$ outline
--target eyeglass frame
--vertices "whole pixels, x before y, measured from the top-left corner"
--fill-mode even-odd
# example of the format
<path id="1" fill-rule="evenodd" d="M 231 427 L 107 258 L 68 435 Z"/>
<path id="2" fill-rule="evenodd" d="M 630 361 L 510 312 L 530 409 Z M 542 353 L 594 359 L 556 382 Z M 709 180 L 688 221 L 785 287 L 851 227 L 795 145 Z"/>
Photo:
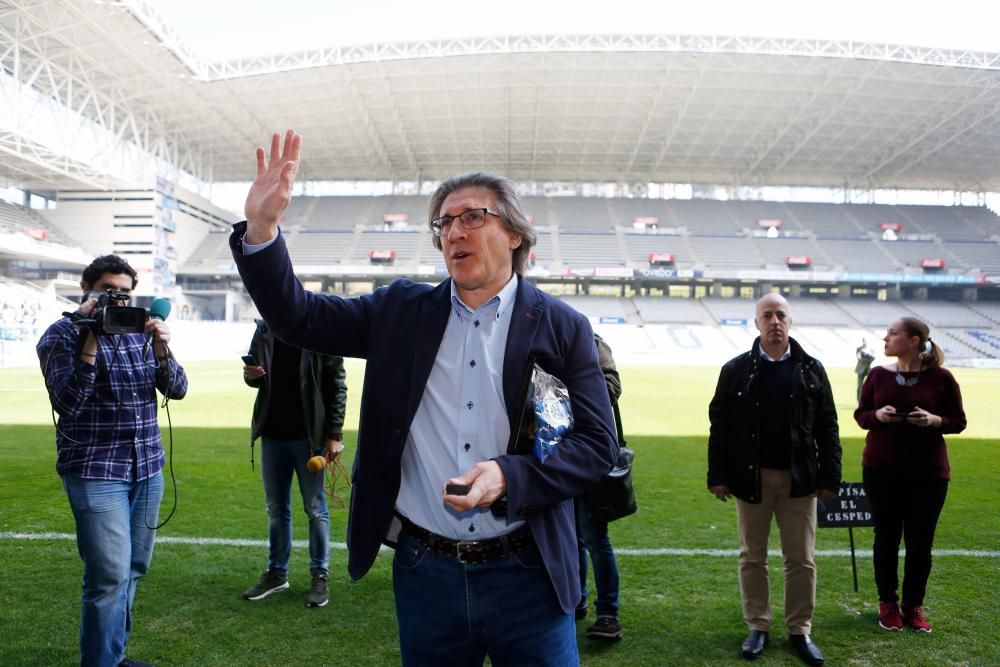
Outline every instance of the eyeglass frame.
<path id="1" fill-rule="evenodd" d="M 482 228 L 486 222 L 486 215 L 490 215 L 502 219 L 501 215 L 484 207 L 465 210 L 457 216 L 445 215 L 430 221 L 430 226 L 434 236 L 441 237 L 447 234 L 446 226 L 449 230 L 455 219 L 458 219 L 464 230 L 472 230 Z M 483 212 L 483 223 L 476 226 L 469 226 L 462 218 L 471 212 Z M 441 222 L 446 219 L 450 221 L 446 223 Z"/>

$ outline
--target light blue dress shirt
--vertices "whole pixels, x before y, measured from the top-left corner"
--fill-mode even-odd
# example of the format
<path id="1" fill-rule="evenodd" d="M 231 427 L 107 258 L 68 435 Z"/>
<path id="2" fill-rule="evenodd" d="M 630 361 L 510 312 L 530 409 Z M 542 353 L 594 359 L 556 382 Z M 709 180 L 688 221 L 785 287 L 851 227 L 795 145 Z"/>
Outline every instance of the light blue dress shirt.
<path id="1" fill-rule="evenodd" d="M 495 518 L 488 508 L 456 513 L 442 501 L 445 481 L 469 471 L 475 464 L 505 454 L 510 432 L 503 392 L 503 366 L 507 338 L 517 291 L 518 278 L 516 273 L 498 294 L 477 309 L 470 308 L 459 298 L 455 284 L 451 284 L 451 314 L 420 403 L 410 429 L 401 462 L 401 485 L 396 501 L 396 510 L 414 523 L 434 533 L 456 540 L 475 540 L 488 539 L 516 530 L 524 521 L 511 522 Z M 274 242 L 276 236 L 263 244 L 242 244 L 245 256 L 263 250 Z"/>
<path id="2" fill-rule="evenodd" d="M 444 481 L 469 471 L 475 464 L 505 454 L 510 432 L 502 387 L 505 349 L 519 279 L 515 274 L 498 294 L 477 309 L 471 309 L 459 298 L 455 285 L 451 285 L 451 313 L 421 401 L 411 426 L 401 463 L 402 481 L 396 504 L 396 510 L 416 524 L 445 537 L 461 540 L 488 539 L 511 531 L 523 522 L 511 523 L 494 517 L 487 507 L 460 513 L 450 509 L 442 500 Z"/>

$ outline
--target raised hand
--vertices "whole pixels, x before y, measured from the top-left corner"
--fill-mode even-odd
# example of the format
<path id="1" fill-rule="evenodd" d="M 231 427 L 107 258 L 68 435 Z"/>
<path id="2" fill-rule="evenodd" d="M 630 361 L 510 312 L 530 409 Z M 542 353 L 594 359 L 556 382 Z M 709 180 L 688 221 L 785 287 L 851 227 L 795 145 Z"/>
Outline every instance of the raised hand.
<path id="1" fill-rule="evenodd" d="M 264 243 L 272 238 L 284 212 L 290 201 L 301 150 L 301 136 L 293 130 L 287 130 L 282 147 L 280 133 L 272 134 L 269 160 L 265 161 L 265 150 L 259 146 L 256 150 L 257 174 L 248 193 L 244 210 L 248 223 L 246 242 L 253 244 Z"/>

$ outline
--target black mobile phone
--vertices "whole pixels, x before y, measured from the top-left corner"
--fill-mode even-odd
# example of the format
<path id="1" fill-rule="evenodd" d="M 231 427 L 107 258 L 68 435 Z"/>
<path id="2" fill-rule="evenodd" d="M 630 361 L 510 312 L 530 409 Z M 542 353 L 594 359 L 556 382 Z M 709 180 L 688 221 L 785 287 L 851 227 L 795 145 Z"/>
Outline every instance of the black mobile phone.
<path id="1" fill-rule="evenodd" d="M 446 495 L 456 495 L 463 496 L 468 494 L 471 488 L 471 485 L 463 484 L 446 484 Z"/>
<path id="2" fill-rule="evenodd" d="M 259 366 L 259 364 L 255 357 L 251 354 L 245 354 L 241 358 L 245 365 L 250 366 Z"/>
<path id="3" fill-rule="evenodd" d="M 896 412 L 895 415 L 896 416 L 904 420 L 908 419 L 911 414 L 911 412 Z"/>

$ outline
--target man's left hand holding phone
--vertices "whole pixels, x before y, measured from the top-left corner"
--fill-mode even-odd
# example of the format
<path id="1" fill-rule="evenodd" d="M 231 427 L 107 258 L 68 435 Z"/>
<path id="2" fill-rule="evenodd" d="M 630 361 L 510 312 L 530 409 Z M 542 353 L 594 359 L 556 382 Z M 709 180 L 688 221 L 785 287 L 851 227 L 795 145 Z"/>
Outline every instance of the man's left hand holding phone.
<path id="1" fill-rule="evenodd" d="M 242 359 L 244 363 L 244 378 L 248 380 L 256 380 L 266 375 L 266 370 L 261 366 L 253 354 L 242 355 Z"/>

